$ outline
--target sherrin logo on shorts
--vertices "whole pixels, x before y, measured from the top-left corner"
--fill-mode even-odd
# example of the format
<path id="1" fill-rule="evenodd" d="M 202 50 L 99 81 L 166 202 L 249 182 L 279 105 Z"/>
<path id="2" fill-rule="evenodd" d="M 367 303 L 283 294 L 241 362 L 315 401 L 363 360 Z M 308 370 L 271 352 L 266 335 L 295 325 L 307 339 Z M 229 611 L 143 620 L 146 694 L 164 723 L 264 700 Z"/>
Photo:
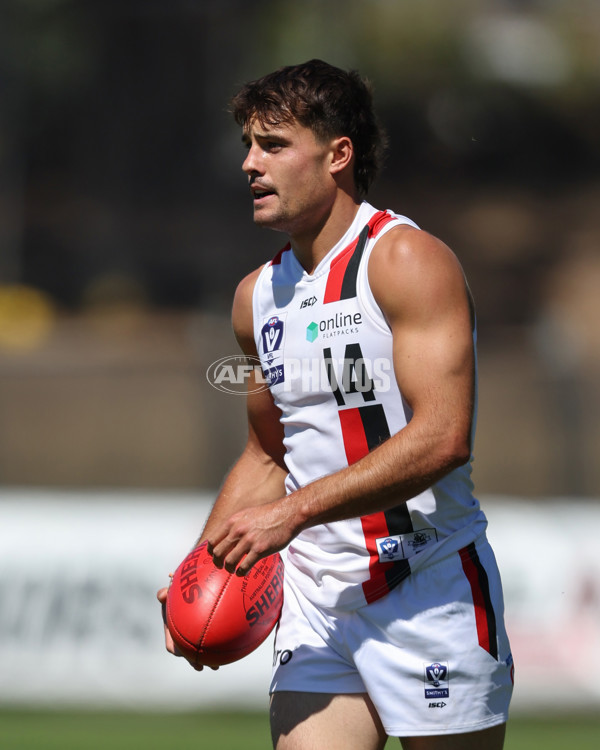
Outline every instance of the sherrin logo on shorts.
<path id="1" fill-rule="evenodd" d="M 436 661 L 429 664 L 424 664 L 425 688 L 425 699 L 431 699 L 449 698 L 449 670 L 447 662 Z"/>

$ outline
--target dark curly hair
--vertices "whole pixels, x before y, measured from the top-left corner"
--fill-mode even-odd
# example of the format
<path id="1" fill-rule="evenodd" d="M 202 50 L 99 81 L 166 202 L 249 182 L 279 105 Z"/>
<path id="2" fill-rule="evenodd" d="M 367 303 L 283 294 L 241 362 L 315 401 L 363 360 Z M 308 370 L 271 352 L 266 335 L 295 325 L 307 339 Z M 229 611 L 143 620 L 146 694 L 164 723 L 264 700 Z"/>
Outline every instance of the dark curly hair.
<path id="1" fill-rule="evenodd" d="M 317 58 L 301 64 L 281 68 L 257 80 L 246 83 L 232 99 L 230 109 L 238 125 L 245 127 L 255 117 L 261 124 L 273 126 L 294 120 L 311 129 L 317 139 L 322 141 L 341 136 L 348 136 L 353 144 L 355 157 L 354 168 L 355 183 L 360 196 L 365 195 L 376 176 L 381 164 L 386 145 L 386 138 L 374 112 L 371 85 L 355 70 L 347 72 Z"/>

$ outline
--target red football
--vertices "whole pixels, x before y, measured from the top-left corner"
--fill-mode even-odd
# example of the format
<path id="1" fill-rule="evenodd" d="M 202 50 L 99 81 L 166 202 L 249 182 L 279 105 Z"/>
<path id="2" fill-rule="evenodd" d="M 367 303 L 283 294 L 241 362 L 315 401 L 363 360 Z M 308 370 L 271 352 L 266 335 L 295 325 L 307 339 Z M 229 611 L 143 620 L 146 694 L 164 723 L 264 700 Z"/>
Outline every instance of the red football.
<path id="1" fill-rule="evenodd" d="M 279 619 L 283 598 L 283 562 L 277 553 L 259 561 L 244 578 L 215 567 L 205 542 L 191 551 L 175 572 L 168 593 L 166 604 L 167 626 L 177 647 L 192 665 L 220 666 L 239 660 L 253 651 L 268 637 Z"/>

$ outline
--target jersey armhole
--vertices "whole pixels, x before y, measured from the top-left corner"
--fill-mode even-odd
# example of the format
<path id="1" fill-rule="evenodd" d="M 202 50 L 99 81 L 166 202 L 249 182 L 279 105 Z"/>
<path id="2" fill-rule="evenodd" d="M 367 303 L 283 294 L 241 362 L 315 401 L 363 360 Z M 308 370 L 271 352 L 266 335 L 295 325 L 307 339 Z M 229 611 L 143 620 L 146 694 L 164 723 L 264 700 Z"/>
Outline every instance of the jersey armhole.
<path id="1" fill-rule="evenodd" d="M 393 228 L 402 225 L 408 225 L 416 228 L 420 228 L 411 220 L 402 216 L 394 215 L 394 221 L 391 221 L 382 228 L 374 239 L 368 243 L 362 256 L 357 276 L 357 292 L 359 300 L 364 309 L 365 313 L 374 324 L 382 331 L 391 333 L 390 327 L 384 314 L 374 296 L 368 278 L 368 267 L 371 254 L 378 241 L 382 237 Z"/>
<path id="2" fill-rule="evenodd" d="M 273 262 L 269 262 L 264 264 L 256 279 L 252 294 L 253 331 L 256 349 L 260 357 L 260 327 L 259 323 L 263 318 L 259 305 L 259 288 L 263 283 L 265 274 L 272 272 Z"/>

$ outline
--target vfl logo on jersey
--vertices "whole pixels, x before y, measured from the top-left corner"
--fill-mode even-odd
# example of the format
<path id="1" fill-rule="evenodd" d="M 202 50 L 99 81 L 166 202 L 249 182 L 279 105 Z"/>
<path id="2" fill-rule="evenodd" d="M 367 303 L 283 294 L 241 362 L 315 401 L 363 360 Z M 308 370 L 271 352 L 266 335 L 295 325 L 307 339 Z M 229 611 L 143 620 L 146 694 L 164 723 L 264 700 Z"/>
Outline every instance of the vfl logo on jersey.
<path id="1" fill-rule="evenodd" d="M 449 697 L 449 671 L 447 663 L 437 661 L 428 665 L 424 665 L 425 677 L 425 699 L 440 699 Z"/>
<path id="2" fill-rule="evenodd" d="M 263 350 L 266 355 L 270 355 L 281 348 L 283 341 L 284 322 L 277 316 L 271 316 L 263 326 L 261 330 L 261 337 L 263 345 Z"/>
<path id="3" fill-rule="evenodd" d="M 429 528 L 403 534 L 377 538 L 376 543 L 380 562 L 391 562 L 407 558 L 423 549 L 429 545 L 437 541 L 437 534 L 434 528 Z"/>
<path id="4" fill-rule="evenodd" d="M 380 562 L 397 560 L 403 557 L 401 548 L 400 537 L 389 537 L 382 539 L 377 539 L 376 542 L 379 553 L 379 558 Z"/>
<path id="5" fill-rule="evenodd" d="M 285 329 L 284 324 L 285 316 L 272 316 L 265 320 L 260 333 L 261 359 L 263 366 L 265 378 L 269 386 L 284 382 L 285 378 L 283 359 L 283 349 L 285 334 Z"/>

